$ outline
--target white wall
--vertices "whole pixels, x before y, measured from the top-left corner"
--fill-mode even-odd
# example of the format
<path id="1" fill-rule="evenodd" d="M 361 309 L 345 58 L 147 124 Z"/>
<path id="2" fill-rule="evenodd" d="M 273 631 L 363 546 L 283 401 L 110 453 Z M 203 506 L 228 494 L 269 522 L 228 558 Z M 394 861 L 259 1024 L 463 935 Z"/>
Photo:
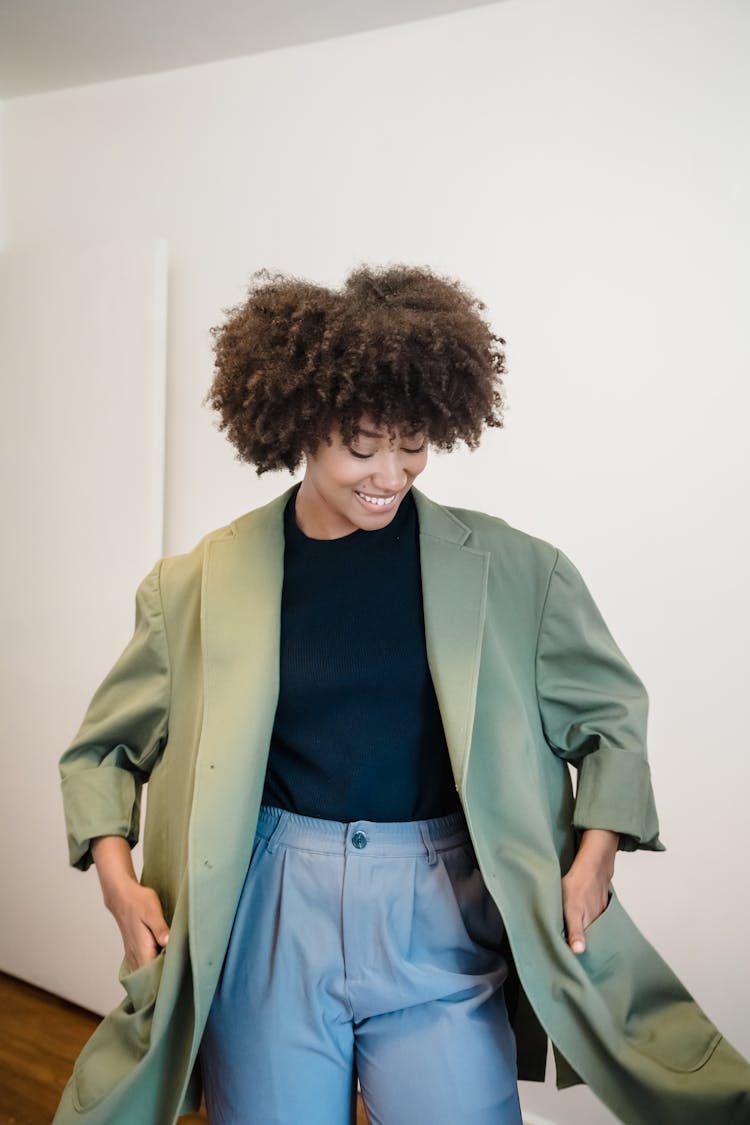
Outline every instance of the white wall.
<path id="1" fill-rule="evenodd" d="M 480 452 L 434 459 L 421 482 L 439 500 L 486 509 L 563 547 L 580 567 L 622 647 L 648 685 L 652 699 L 651 756 L 667 854 L 621 856 L 616 882 L 628 908 L 734 1043 L 750 1055 L 746 1010 L 750 994 L 745 808 L 750 771 L 743 712 L 748 627 L 745 421 L 748 416 L 746 311 L 750 158 L 748 147 L 750 8 L 732 0 L 512 0 L 440 18 L 204 67 L 5 103 L 5 232 L 9 245 L 42 244 L 57 237 L 166 237 L 171 245 L 165 550 L 184 550 L 208 529 L 282 490 L 289 477 L 257 478 L 237 462 L 201 400 L 212 374 L 208 329 L 242 293 L 249 271 L 265 264 L 335 285 L 357 261 L 426 263 L 461 278 L 482 296 L 511 347 L 506 430 L 489 434 Z M 594 1125 L 609 1119 L 585 1092 L 524 1091 L 528 1105 L 558 1122 Z M 130 606 L 131 589 L 116 592 Z"/>
<path id="2" fill-rule="evenodd" d="M 2 509 L 3 549 L 0 559 L 0 744 L 4 756 L 0 792 L 0 876 L 0 969 L 102 1012 L 119 1002 L 122 990 L 112 971 L 123 954 L 119 934 L 102 908 L 97 878 L 84 879 L 68 863 L 58 770 L 50 768 L 60 745 L 72 741 L 91 695 L 133 631 L 135 585 L 163 552 L 165 394 L 166 244 L 130 241 L 56 247 L 0 254 L 0 353 L 3 375 L 3 408 L 0 414 L 0 475 L 7 487 Z"/>
<path id="3" fill-rule="evenodd" d="M 0 799 L 0 876 L 0 969 L 98 1010 L 109 1010 L 119 999 L 120 988 L 111 971 L 121 955 L 119 935 L 102 909 L 97 879 L 85 880 L 67 864 L 59 777 L 50 764 L 54 748 L 73 737 L 92 692 L 133 630 L 133 606 L 113 592 L 134 585 L 162 554 L 166 289 L 166 245 L 130 240 L 0 254 L 0 352 L 3 380 L 0 420 L 0 477 L 8 483 L 2 506 L 3 551 L 0 560 L 0 743 L 3 759 Z"/>

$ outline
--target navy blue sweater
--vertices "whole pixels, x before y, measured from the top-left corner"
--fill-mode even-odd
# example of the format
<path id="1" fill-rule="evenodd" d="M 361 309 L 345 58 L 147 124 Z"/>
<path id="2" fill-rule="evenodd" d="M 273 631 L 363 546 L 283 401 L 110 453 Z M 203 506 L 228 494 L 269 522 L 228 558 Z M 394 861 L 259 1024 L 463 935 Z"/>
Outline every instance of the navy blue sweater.
<path id="1" fill-rule="evenodd" d="M 356 820 L 393 821 L 423 819 L 443 815 L 460 807 L 426 655 L 416 505 L 409 491 L 388 526 L 372 531 L 358 530 L 333 540 L 311 539 L 302 532 L 295 519 L 296 487 L 284 512 L 285 551 L 281 614 L 280 689 L 262 802 L 305 815 L 347 822 Z"/>

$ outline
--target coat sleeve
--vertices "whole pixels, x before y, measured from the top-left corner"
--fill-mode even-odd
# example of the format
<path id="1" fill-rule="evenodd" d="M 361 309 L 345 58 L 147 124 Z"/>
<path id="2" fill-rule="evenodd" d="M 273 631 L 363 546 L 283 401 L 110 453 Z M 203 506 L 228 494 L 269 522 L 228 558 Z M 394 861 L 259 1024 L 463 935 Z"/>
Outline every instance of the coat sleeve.
<path id="1" fill-rule="evenodd" d="M 645 849 L 663 852 L 647 756 L 648 695 L 644 687 L 615 642 L 578 570 L 562 551 L 558 551 L 550 577 L 540 623 L 536 657 L 537 698 L 546 741 L 555 754 L 574 765 L 578 773 L 573 824 L 575 829 L 604 828 L 620 833 L 621 850 Z"/>
<path id="2" fill-rule="evenodd" d="M 119 835 L 127 838 L 132 848 L 139 836 L 141 789 L 166 744 L 170 696 L 170 666 L 160 593 L 161 559 L 137 587 L 135 599 L 135 630 L 128 644 L 94 694 L 76 736 L 61 757 L 59 765 L 69 851 L 71 865 L 85 871 L 92 863 L 90 840 L 101 835 Z"/>

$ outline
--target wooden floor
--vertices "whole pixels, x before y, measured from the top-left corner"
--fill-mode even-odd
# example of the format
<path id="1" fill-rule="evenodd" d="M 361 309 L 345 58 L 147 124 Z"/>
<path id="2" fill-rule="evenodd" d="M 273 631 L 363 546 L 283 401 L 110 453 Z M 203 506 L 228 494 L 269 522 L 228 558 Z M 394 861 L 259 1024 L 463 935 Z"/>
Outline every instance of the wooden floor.
<path id="1" fill-rule="evenodd" d="M 31 985 L 0 973 L 0 1125 L 49 1125 L 78 1053 L 99 1022 L 99 1017 Z M 179 1118 L 181 1125 L 206 1125 L 206 1116 L 202 1113 Z M 357 1125 L 368 1125 L 361 1099 L 358 1104 Z"/>

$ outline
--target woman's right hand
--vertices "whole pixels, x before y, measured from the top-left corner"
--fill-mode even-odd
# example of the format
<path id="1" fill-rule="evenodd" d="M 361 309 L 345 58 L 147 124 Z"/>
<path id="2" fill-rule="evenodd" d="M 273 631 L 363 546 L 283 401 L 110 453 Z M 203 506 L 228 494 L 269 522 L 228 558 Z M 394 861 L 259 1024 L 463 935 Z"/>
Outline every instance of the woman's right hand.
<path id="1" fill-rule="evenodd" d="M 154 959 L 168 942 L 169 931 L 158 896 L 153 889 L 140 884 L 133 868 L 129 844 L 123 837 L 99 837 L 92 841 L 92 853 L 101 885 L 105 905 L 113 915 L 121 932 L 127 965 L 133 970 Z"/>

